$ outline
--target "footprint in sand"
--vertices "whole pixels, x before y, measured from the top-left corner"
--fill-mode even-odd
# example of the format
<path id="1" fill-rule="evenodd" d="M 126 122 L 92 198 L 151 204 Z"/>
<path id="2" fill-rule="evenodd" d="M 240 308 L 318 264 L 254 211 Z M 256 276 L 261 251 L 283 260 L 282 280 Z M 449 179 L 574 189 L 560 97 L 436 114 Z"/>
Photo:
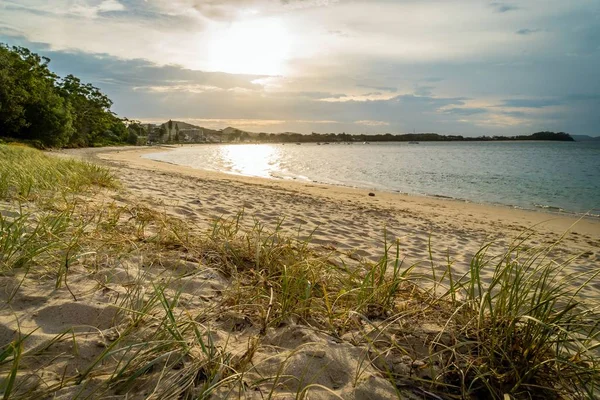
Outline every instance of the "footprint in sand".
<path id="1" fill-rule="evenodd" d="M 117 308 L 112 306 L 95 306 L 79 303 L 64 303 L 66 304 L 55 305 L 46 307 L 39 312 L 34 318 L 36 322 L 40 327 L 43 332 L 53 334 L 61 333 L 75 326 L 92 326 L 102 330 L 112 327 L 117 312 Z"/>
<path id="2" fill-rule="evenodd" d="M 231 214 L 231 210 L 224 207 L 216 207 L 211 211 L 218 213 L 222 215 L 227 215 Z"/>

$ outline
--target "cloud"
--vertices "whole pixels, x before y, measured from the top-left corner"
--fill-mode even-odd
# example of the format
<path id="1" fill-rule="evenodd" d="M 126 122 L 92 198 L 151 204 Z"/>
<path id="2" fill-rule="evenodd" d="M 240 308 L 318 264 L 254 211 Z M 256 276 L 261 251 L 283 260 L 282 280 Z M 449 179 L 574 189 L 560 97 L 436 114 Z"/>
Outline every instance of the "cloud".
<path id="1" fill-rule="evenodd" d="M 232 121 L 249 125 L 264 121 L 270 131 L 296 130 L 309 133 L 315 127 L 327 131 L 380 132 L 383 126 L 356 124 L 361 121 L 385 121 L 386 132 L 431 131 L 469 135 L 517 133 L 535 127 L 596 135 L 599 122 L 600 64 L 598 5 L 588 0 L 538 0 L 534 3 L 509 0 L 482 2 L 476 0 L 436 1 L 374 1 L 188 0 L 0 0 L 0 42 L 28 47 L 52 59 L 51 68 L 62 76 L 72 73 L 102 88 L 115 102 L 115 113 L 134 118 L 179 118 Z M 227 50 L 231 62 L 218 64 L 210 61 L 229 29 L 244 21 L 251 32 L 265 20 L 273 20 L 281 27 L 289 46 L 280 71 L 251 69 L 260 52 Z M 225 73 L 231 64 L 239 74 Z"/>
<path id="2" fill-rule="evenodd" d="M 293 121 L 293 122 L 305 124 L 339 124 L 340 122 L 341 121 L 329 120 L 297 120 Z"/>
<path id="3" fill-rule="evenodd" d="M 389 126 L 390 124 L 389 122 L 383 121 L 365 120 L 362 120 L 358 121 L 354 121 L 354 124 L 368 126 L 374 127 Z"/>
<path id="4" fill-rule="evenodd" d="M 193 1 L 191 7 L 207 18 L 219 20 L 231 20 L 242 13 L 247 12 L 253 12 L 252 7 L 260 6 L 261 2 L 253 0 L 221 1 L 201 0 L 203 1 Z"/>
<path id="5" fill-rule="evenodd" d="M 349 34 L 340 30 L 330 30 L 329 29 L 328 34 L 337 36 L 346 38 L 351 36 Z"/>
<path id="6" fill-rule="evenodd" d="M 444 113 L 457 115 L 464 116 L 469 116 L 478 114 L 482 114 L 488 112 L 488 109 L 484 108 L 474 108 L 463 107 L 459 108 L 454 108 L 444 109 L 443 111 Z"/>
<path id="7" fill-rule="evenodd" d="M 272 95 L 279 96 L 294 96 L 303 97 L 320 100 L 323 99 L 342 99 L 348 96 L 345 94 L 340 94 L 325 92 L 305 92 L 301 91 L 299 92 L 278 92 L 272 93 Z"/>
<path id="8" fill-rule="evenodd" d="M 187 83 L 177 84 L 175 81 L 172 85 L 154 86 L 143 86 L 133 87 L 134 91 L 146 92 L 165 93 L 176 93 L 180 92 L 195 93 L 206 93 L 217 92 L 227 90 L 234 90 L 240 88 L 225 89 L 214 86 L 205 85 L 199 84 L 193 84 Z"/>
<path id="9" fill-rule="evenodd" d="M 77 3 L 73 7 L 69 9 L 69 13 L 78 16 L 89 18 L 94 18 L 103 13 L 116 12 L 125 11 L 125 6 L 116 0 L 104 0 L 99 5 L 93 6 L 85 4 L 81 4 Z"/>
<path id="10" fill-rule="evenodd" d="M 523 118 L 529 115 L 531 115 L 521 111 L 504 111 L 500 113 L 500 114 L 512 117 L 519 118 Z"/>
<path id="11" fill-rule="evenodd" d="M 357 87 L 370 89 L 374 89 L 378 91 L 383 91 L 392 93 L 396 93 L 398 89 L 396 87 L 388 86 L 369 85 L 365 84 L 358 84 Z"/>
<path id="12" fill-rule="evenodd" d="M 440 82 L 444 80 L 444 78 L 438 77 L 427 77 L 420 80 L 423 80 L 421 81 L 433 83 Z"/>
<path id="13" fill-rule="evenodd" d="M 216 21 L 232 22 L 241 17 L 246 17 L 256 15 L 270 16 L 293 12 L 301 11 L 307 9 L 325 7 L 329 6 L 338 2 L 337 0 L 153 0 L 156 7 L 166 12 L 181 15 L 191 12 L 195 12 L 205 18 Z"/>
<path id="14" fill-rule="evenodd" d="M 520 8 L 519 7 L 512 4 L 501 2 L 493 2 L 489 5 L 494 8 L 496 12 L 501 13 L 505 13 L 511 11 L 517 10 Z"/>
<path id="15" fill-rule="evenodd" d="M 582 93 L 578 93 L 576 94 L 572 94 L 565 96 L 565 101 L 585 101 L 594 102 L 600 104 L 600 94 L 596 93 L 587 93 L 589 94 Z"/>
<path id="16" fill-rule="evenodd" d="M 292 9 L 297 9 L 295 10 L 301 9 L 319 7 L 325 7 L 333 5 L 339 2 L 339 0 L 280 0 L 282 4 L 287 6 Z"/>
<path id="17" fill-rule="evenodd" d="M 125 10 L 125 6 L 117 1 L 118 0 L 105 0 L 97 6 L 97 7 L 98 12 L 104 12 L 119 11 L 123 11 Z"/>
<path id="18" fill-rule="evenodd" d="M 433 93 L 433 89 L 435 89 L 435 87 L 431 86 L 417 86 L 417 87 L 414 92 L 415 95 L 420 96 L 431 96 Z"/>
<path id="19" fill-rule="evenodd" d="M 562 101 L 558 99 L 509 99 L 503 101 L 502 105 L 503 107 L 520 108 L 541 108 L 561 105 Z"/>
<path id="20" fill-rule="evenodd" d="M 540 32 L 540 29 L 532 29 L 524 28 L 516 31 L 516 34 L 521 35 L 530 35 L 535 33 Z"/>

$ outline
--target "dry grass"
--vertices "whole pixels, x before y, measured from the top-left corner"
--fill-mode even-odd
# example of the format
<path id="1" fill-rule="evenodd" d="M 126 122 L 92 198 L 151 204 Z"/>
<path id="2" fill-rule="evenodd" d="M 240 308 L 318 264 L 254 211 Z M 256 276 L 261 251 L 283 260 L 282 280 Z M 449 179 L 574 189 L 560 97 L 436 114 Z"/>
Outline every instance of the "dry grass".
<path id="1" fill-rule="evenodd" d="M 204 399 L 212 396 L 238 398 L 260 390 L 264 397 L 276 397 L 278 387 L 290 378 L 284 374 L 285 366 L 300 350 L 291 351 L 270 376 L 259 373 L 270 358 L 257 358 L 256 353 L 267 348 L 265 337 L 283 327 L 300 325 L 362 350 L 351 384 L 358 387 L 368 368 L 376 367 L 402 397 L 411 392 L 421 398 L 594 398 L 600 383 L 597 355 L 599 328 L 597 305 L 582 302 L 573 288 L 574 277 L 565 277 L 566 264 L 557 264 L 547 256 L 551 248 L 524 248 L 525 237 L 515 242 L 501 256 L 487 256 L 485 247 L 474 258 L 468 273 L 457 277 L 449 262 L 445 275 L 436 277 L 433 289 L 400 260 L 399 243 L 386 244 L 378 263 L 362 261 L 350 267 L 339 256 L 317 252 L 308 241 L 299 241 L 278 230 L 267 232 L 257 220 L 252 229 L 242 230 L 243 211 L 233 219 L 215 221 L 212 228 L 204 232 L 175 218 L 134 203 L 88 202 L 100 189 L 118 187 L 108 170 L 85 163 L 55 158 L 21 147 L 0 146 L 0 198 L 6 201 L 0 221 L 0 274 L 19 280 L 6 297 L 6 308 L 31 279 L 67 289 L 76 302 L 82 289 L 69 286 L 73 276 L 94 281 L 93 290 L 103 290 L 114 295 L 115 314 L 111 329 L 101 332 L 103 346 L 78 368 L 66 366 L 57 379 L 48 380 L 43 373 L 67 355 L 78 360 L 78 349 L 86 345 L 87 336 L 74 329 L 58 334 L 42 346 L 27 347 L 29 331 L 23 331 L 0 351 L 1 391 L 5 398 L 50 397 L 67 393 L 68 398 L 151 398 Z M 198 299 L 186 295 L 184 281 L 203 271 L 215 271 L 227 285 L 198 306 Z M 235 342 L 234 336 L 222 338 L 215 327 L 228 312 L 237 316 L 235 331 L 241 331 L 246 342 Z M 117 287 L 106 272 L 128 265 L 133 269 L 127 284 Z M 335 397 L 333 389 L 314 384 L 296 385 L 296 396 L 301 399 L 311 390 L 322 390 Z M 492 282 L 482 280 L 483 269 L 494 270 Z M 596 278 L 598 270 L 588 271 L 584 285 Z"/>

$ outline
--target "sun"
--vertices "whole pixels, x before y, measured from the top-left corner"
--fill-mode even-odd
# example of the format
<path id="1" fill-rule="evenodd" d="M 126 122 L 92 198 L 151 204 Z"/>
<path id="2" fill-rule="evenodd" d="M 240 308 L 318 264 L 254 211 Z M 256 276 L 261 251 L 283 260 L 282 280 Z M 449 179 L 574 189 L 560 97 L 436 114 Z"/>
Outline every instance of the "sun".
<path id="1" fill-rule="evenodd" d="M 262 18 L 235 22 L 228 26 L 217 31 L 208 46 L 208 62 L 210 70 L 238 74 L 281 75 L 285 73 L 285 63 L 290 54 L 291 42 L 290 36 L 282 21 L 276 18 Z"/>

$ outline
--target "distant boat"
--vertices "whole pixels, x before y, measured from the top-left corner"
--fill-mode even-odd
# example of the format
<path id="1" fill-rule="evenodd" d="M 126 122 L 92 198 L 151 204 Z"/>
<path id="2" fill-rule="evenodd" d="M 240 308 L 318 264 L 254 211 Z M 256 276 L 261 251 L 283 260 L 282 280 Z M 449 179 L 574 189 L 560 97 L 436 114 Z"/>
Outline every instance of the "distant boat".
<path id="1" fill-rule="evenodd" d="M 419 142 L 417 141 L 409 141 L 409 144 L 419 144 Z"/>
<path id="2" fill-rule="evenodd" d="M 371 143 L 366 141 L 362 143 L 365 145 L 367 145 Z"/>
<path id="3" fill-rule="evenodd" d="M 301 145 L 301 143 L 299 142 L 297 142 L 296 145 Z"/>

